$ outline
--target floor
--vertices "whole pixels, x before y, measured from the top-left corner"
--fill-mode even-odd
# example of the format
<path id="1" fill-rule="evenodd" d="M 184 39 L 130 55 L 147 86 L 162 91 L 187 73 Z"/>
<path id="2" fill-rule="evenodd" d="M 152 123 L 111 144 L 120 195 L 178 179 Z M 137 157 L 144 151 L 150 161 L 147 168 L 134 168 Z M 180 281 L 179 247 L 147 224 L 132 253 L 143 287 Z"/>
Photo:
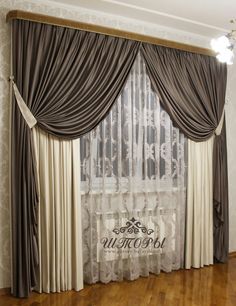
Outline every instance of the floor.
<path id="1" fill-rule="evenodd" d="M 41 294 L 33 293 L 29 299 L 18 299 L 8 296 L 0 296 L 0 306 L 13 306 L 17 305 L 32 306 L 104 306 L 236 306 L 236 258 L 231 258 L 228 264 L 218 264 L 200 269 L 182 270 L 169 273 L 162 273 L 158 276 L 151 275 L 149 278 L 141 278 L 132 282 L 126 281 L 117 283 L 86 285 L 84 289 L 78 293 L 73 291 L 63 293 L 51 294 Z"/>

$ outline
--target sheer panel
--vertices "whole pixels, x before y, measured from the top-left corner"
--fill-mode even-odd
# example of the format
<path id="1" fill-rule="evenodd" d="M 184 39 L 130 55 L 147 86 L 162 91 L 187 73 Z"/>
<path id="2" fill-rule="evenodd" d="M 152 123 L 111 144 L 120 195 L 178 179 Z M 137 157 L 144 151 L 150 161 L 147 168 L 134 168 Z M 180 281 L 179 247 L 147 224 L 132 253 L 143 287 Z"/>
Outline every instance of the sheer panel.
<path id="1" fill-rule="evenodd" d="M 131 280 L 154 273 L 158 274 L 162 270 L 168 272 L 183 267 L 184 255 L 186 188 L 186 174 L 187 142 L 185 137 L 172 123 L 169 116 L 163 109 L 157 96 L 152 90 L 143 59 L 139 54 L 135 62 L 124 89 L 108 115 L 98 127 L 81 138 L 80 156 L 81 160 L 82 223 L 83 233 L 83 240 L 84 280 L 89 283 L 101 281 L 106 283 L 110 281 L 119 281 L 125 278 Z M 160 241 L 159 248 L 136 246 L 130 243 L 128 248 L 116 246 L 115 241 L 123 241 L 127 240 L 138 241 Z M 105 247 L 104 241 L 114 242 L 112 246 Z"/>

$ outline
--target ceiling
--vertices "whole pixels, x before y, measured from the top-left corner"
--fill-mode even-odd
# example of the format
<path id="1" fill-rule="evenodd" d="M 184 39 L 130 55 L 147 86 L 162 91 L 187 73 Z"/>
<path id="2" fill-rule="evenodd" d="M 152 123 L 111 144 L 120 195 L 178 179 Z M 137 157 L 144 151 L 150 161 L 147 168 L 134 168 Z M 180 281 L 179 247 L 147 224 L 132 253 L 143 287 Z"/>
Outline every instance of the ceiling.
<path id="1" fill-rule="evenodd" d="M 140 21 L 149 22 L 156 24 L 190 32 L 201 35 L 212 37 L 230 30 L 236 27 L 236 23 L 234 26 L 228 22 L 232 19 L 236 18 L 236 0 L 164 0 L 51 0 L 55 2 L 81 7 L 107 13 L 136 19 Z"/>

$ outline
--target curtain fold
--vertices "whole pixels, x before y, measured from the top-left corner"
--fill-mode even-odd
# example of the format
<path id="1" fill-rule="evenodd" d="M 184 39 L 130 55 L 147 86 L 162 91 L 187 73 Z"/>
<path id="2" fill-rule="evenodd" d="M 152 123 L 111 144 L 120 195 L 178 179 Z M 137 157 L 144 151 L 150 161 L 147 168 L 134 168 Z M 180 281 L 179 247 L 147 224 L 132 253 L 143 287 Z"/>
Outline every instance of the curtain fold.
<path id="1" fill-rule="evenodd" d="M 39 192 L 38 227 L 39 251 L 39 270 L 36 290 L 40 292 L 59 292 L 73 289 L 77 291 L 83 288 L 82 244 L 81 216 L 80 177 L 80 160 L 78 156 L 80 153 L 80 139 L 72 140 L 63 140 L 48 134 L 37 127 L 33 129 L 33 133 L 38 179 Z"/>
<path id="2" fill-rule="evenodd" d="M 149 44 L 142 44 L 141 51 L 146 63 L 147 69 L 153 88 L 157 93 L 163 106 L 175 123 L 186 136 L 193 141 L 197 142 L 201 142 L 208 139 L 215 133 L 221 118 L 224 109 L 227 74 L 227 69 L 226 64 L 219 63 L 216 58 L 182 51 Z M 213 149 L 214 184 L 213 191 L 214 215 L 214 254 L 215 260 L 223 262 L 227 260 L 228 248 L 228 221 L 227 217 L 228 211 L 227 162 L 226 157 L 227 153 L 226 142 L 226 135 L 224 133 L 214 139 L 216 142 Z"/>
<path id="3" fill-rule="evenodd" d="M 213 182 L 214 190 L 213 188 L 214 200 L 214 257 L 216 262 L 225 262 L 228 256 L 229 242 L 228 238 L 229 236 L 229 216 L 228 205 L 222 206 L 222 203 L 228 203 L 228 184 L 227 161 L 227 156 L 226 129 L 226 125 L 224 121 L 221 134 L 215 136 L 214 146 L 213 163 L 214 164 L 213 171 Z"/>
<path id="4" fill-rule="evenodd" d="M 38 126 L 47 132 L 55 136 L 68 139 L 74 139 L 93 129 L 105 116 L 106 116 L 124 85 L 141 43 L 118 38 L 66 28 L 20 20 L 14 20 L 12 24 L 13 36 L 13 72 L 15 83 L 25 103 L 37 121 Z M 15 98 L 12 100 L 12 179 L 11 183 L 12 215 L 13 287 L 13 295 L 20 297 L 27 297 L 30 291 L 36 284 L 36 273 L 38 264 L 37 235 L 37 210 L 38 202 L 37 177 L 35 163 L 34 149 L 31 131 L 22 117 Z"/>
<path id="5" fill-rule="evenodd" d="M 83 218 L 82 225 L 83 229 L 84 271 L 84 279 L 87 283 L 118 281 L 125 279 L 133 280 L 141 276 L 147 276 L 151 273 L 159 274 L 161 271 L 170 272 L 184 267 L 186 190 L 187 154 L 187 140 L 181 132 L 174 126 L 165 110 L 160 106 L 160 102 L 155 92 L 151 89 L 150 80 L 147 75 L 145 64 L 142 58 L 138 55 L 125 86 L 116 102 L 108 115 L 98 127 L 81 138 L 81 189 Z M 100 242 L 104 239 L 132 239 L 142 241 L 146 239 L 156 239 L 157 236 L 164 247 L 155 249 L 142 247 L 131 244 L 128 250 L 124 247 L 117 247 L 107 248 Z M 133 218 L 143 226 L 154 231 L 150 236 L 145 232 L 137 229 L 137 233 L 132 232 L 114 233 L 114 229 L 125 228 L 127 222 L 135 222 Z"/>
<path id="6" fill-rule="evenodd" d="M 187 137 L 196 142 L 200 142 L 209 139 L 214 133 L 220 121 L 224 107 L 227 75 L 227 69 L 226 64 L 219 63 L 216 58 L 182 51 L 149 44 L 142 44 L 141 51 L 146 63 L 148 72 L 153 88 L 157 93 L 161 102 L 175 123 L 183 132 Z"/>
<path id="7" fill-rule="evenodd" d="M 186 219 L 186 233 L 185 268 L 190 269 L 191 267 L 198 268 L 208 265 L 213 264 L 213 187 L 213 151 L 214 135 L 211 138 L 203 142 L 195 142 L 191 140 L 188 140 L 188 179 L 187 196 Z"/>

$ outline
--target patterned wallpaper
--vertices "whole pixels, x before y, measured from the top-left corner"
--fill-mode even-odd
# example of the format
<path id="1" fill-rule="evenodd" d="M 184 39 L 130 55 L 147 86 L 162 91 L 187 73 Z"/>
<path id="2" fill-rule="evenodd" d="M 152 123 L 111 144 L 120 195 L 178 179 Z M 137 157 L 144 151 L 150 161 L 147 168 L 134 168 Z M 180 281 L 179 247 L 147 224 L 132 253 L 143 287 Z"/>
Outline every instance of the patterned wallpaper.
<path id="1" fill-rule="evenodd" d="M 236 150 L 236 139 L 235 135 L 236 131 L 236 85 L 236 59 L 234 65 L 228 67 L 228 79 L 227 83 L 226 104 L 226 118 L 227 138 L 228 160 L 228 169 L 229 191 L 229 245 L 230 251 L 236 251 L 236 206 L 234 201 L 236 201 L 236 190 L 235 186 L 236 180 L 236 164 L 235 160 Z"/>
<path id="2" fill-rule="evenodd" d="M 9 10 L 18 9 L 24 10 L 77 20 L 90 23 L 102 25 L 150 35 L 207 47 L 209 39 L 205 37 L 182 31 L 178 31 L 168 28 L 121 17 L 109 15 L 86 9 L 71 9 L 65 6 L 42 0 L 38 1 L 34 0 L 0 0 L 0 182 L 0 277 L 0 288 L 10 287 L 10 229 L 9 192 L 9 178 L 8 174 L 9 160 L 9 90 L 8 77 L 10 74 L 10 26 L 5 21 L 6 14 Z M 233 159 L 236 151 L 236 139 L 233 132 L 236 127 L 236 107 L 233 103 L 236 98 L 236 90 L 234 85 L 236 80 L 236 64 L 229 72 L 229 88 L 228 93 L 229 101 L 227 107 L 227 125 L 228 131 L 229 163 L 233 165 L 229 169 L 230 191 L 230 214 L 231 218 L 230 243 L 231 250 L 236 250 L 236 223 L 232 221 L 236 216 L 236 207 L 234 208 L 233 199 L 236 199 L 236 189 L 233 185 L 236 175 L 236 164 Z"/>

